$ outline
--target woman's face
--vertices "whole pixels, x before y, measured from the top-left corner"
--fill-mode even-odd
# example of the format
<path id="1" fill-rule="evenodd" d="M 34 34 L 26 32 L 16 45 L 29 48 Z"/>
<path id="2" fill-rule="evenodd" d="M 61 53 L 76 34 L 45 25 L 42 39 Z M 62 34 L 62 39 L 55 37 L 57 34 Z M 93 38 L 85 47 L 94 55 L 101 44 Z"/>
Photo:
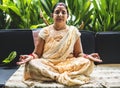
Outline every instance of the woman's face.
<path id="1" fill-rule="evenodd" d="M 62 5 L 58 5 L 54 10 L 53 14 L 53 18 L 55 23 L 61 23 L 66 24 L 67 18 L 68 18 L 68 14 L 66 8 Z"/>

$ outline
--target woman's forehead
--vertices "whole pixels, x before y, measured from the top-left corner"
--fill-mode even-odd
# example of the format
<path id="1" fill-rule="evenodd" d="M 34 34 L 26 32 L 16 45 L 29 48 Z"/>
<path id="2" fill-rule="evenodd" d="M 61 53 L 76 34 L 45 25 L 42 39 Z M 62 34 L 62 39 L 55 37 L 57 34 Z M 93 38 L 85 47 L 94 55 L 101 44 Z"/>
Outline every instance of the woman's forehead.
<path id="1" fill-rule="evenodd" d="M 66 9 L 63 5 L 59 5 L 54 9 L 57 10 L 66 10 Z"/>

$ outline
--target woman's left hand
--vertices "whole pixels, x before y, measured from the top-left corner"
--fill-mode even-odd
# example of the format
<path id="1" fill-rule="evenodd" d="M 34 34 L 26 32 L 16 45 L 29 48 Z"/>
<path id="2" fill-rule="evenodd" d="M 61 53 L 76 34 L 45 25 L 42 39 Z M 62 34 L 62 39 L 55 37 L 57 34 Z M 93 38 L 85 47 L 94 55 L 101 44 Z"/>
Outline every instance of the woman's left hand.
<path id="1" fill-rule="evenodd" d="M 98 53 L 91 53 L 93 54 L 86 55 L 86 59 L 87 58 L 95 62 L 97 62 L 101 63 L 102 61 L 99 56 Z"/>

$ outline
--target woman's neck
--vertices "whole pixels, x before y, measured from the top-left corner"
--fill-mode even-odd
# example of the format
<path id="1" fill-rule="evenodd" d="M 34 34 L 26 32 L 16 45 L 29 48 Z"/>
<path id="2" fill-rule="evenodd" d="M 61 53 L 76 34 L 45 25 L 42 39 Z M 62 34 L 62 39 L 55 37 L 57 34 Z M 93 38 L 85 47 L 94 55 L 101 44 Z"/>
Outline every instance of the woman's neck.
<path id="1" fill-rule="evenodd" d="M 57 30 L 61 30 L 66 29 L 66 24 L 62 25 L 53 24 L 54 29 Z"/>

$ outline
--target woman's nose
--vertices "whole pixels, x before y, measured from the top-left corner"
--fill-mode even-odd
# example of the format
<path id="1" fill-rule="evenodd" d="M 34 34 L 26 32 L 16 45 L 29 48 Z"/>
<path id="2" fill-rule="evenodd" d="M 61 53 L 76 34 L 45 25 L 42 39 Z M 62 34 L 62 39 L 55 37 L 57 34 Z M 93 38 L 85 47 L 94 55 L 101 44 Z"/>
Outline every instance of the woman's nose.
<path id="1" fill-rule="evenodd" d="M 59 16 L 62 16 L 62 12 L 61 13 L 60 11 Z"/>

